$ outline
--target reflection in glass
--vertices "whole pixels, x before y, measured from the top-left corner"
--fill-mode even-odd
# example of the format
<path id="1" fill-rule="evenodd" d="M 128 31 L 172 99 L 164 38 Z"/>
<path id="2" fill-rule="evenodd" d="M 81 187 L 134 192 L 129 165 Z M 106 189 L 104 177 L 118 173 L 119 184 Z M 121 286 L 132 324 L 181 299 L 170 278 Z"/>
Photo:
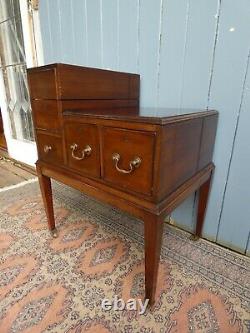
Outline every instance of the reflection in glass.
<path id="1" fill-rule="evenodd" d="M 0 23 L 10 18 L 17 17 L 15 18 L 20 17 L 19 0 L 0 0 Z"/>
<path id="2" fill-rule="evenodd" d="M 20 13 L 19 2 L 18 0 L 0 0 L 0 62 L 3 75 L 6 92 L 7 104 L 11 126 L 12 137 L 19 140 L 23 140 L 34 141 L 34 135 L 29 96 L 28 89 L 26 68 L 24 46 L 22 26 Z"/>

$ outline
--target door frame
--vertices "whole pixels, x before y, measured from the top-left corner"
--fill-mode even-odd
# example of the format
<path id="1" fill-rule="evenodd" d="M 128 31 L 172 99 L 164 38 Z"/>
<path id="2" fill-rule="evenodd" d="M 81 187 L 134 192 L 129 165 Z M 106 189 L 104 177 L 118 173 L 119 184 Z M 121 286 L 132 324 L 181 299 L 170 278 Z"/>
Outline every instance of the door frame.
<path id="1" fill-rule="evenodd" d="M 43 51 L 38 10 L 32 7 L 32 3 L 27 0 L 19 0 L 21 18 L 23 33 L 24 47 L 26 58 L 26 64 L 27 68 L 44 65 Z M 0 73 L 0 103 L 2 114 L 5 138 L 6 138 L 7 148 L 9 156 L 14 159 L 29 165 L 34 166 L 37 159 L 37 150 L 35 142 L 17 140 L 12 137 L 10 121 L 7 106 L 6 93 L 3 76 L 3 72 L 1 68 Z"/>

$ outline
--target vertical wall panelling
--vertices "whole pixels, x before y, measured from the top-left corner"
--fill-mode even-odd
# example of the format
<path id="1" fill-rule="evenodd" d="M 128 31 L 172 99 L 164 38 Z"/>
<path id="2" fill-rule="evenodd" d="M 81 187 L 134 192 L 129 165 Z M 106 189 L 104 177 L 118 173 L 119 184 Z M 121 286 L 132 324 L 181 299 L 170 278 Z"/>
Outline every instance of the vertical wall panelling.
<path id="1" fill-rule="evenodd" d="M 176 222 L 177 226 L 182 228 L 188 231 L 193 232 L 195 224 L 193 223 L 195 222 L 193 219 L 194 201 L 195 195 L 192 195 L 182 203 L 171 215 L 171 216 L 174 220 Z"/>
<path id="2" fill-rule="evenodd" d="M 180 105 L 180 101 L 182 81 L 182 63 L 184 56 L 185 35 L 187 20 L 188 2 L 185 0 L 178 1 L 174 0 L 164 0 L 163 5 L 162 29 L 161 46 L 158 90 L 158 105 L 163 108 L 167 105 L 170 107 L 177 107 Z"/>
<path id="3" fill-rule="evenodd" d="M 61 24 L 59 14 L 60 8 L 59 10 L 60 5 L 59 0 L 54 0 L 56 1 L 49 1 L 48 3 L 49 9 L 48 11 L 50 19 L 50 24 L 49 29 L 50 27 L 51 37 L 52 47 L 51 51 L 53 62 L 56 61 L 60 61 L 62 58 L 62 53 L 61 32 Z"/>
<path id="4" fill-rule="evenodd" d="M 224 192 L 231 153 L 234 135 L 241 99 L 250 43 L 249 40 L 250 10 L 250 4 L 248 0 L 243 0 L 239 2 L 232 0 L 222 1 L 222 2 L 217 44 L 215 58 L 209 105 L 209 108 L 214 108 L 220 111 L 218 128 L 214 156 L 216 168 L 214 176 L 210 200 L 209 201 L 205 224 L 204 235 L 215 240 L 219 223 Z"/>
<path id="5" fill-rule="evenodd" d="M 242 252 L 245 252 L 250 231 L 250 224 L 249 220 L 250 214 L 250 182 L 249 178 L 250 162 L 250 133 L 249 129 L 250 119 L 250 67 L 248 67 L 248 75 L 246 81 L 242 104 L 239 117 L 232 157 L 224 200 L 223 208 L 221 216 L 217 241 L 224 245 Z"/>
<path id="6" fill-rule="evenodd" d="M 160 44 L 161 25 L 162 19 L 162 8 L 163 4 L 162 0 L 157 0 L 153 1 L 149 0 L 143 0 L 140 4 L 140 32 L 139 36 L 140 56 L 140 62 L 139 67 L 142 78 L 141 91 L 141 106 L 157 106 L 157 99 L 158 95 L 157 91 L 158 85 L 158 63 L 159 59 L 158 55 Z"/>
<path id="7" fill-rule="evenodd" d="M 102 7 L 102 24 L 103 46 L 103 68 L 118 69 L 118 17 L 117 13 L 118 9 L 118 0 L 109 0 L 107 4 L 104 0 Z"/>
<path id="8" fill-rule="evenodd" d="M 102 50 L 101 23 L 100 0 L 86 0 L 87 16 L 87 26 L 88 36 L 87 40 L 88 48 L 88 66 L 93 67 L 97 67 L 101 68 L 102 66 Z"/>
<path id="9" fill-rule="evenodd" d="M 118 25 L 119 23 L 118 32 L 118 66 L 119 70 L 137 73 L 138 71 L 138 22 L 139 24 L 138 15 L 140 0 L 127 0 L 125 1 L 121 0 L 117 0 L 118 4 Z"/>
<path id="10" fill-rule="evenodd" d="M 44 0 L 40 5 L 39 9 L 39 13 L 41 25 L 41 33 L 43 41 L 43 47 L 44 59 L 45 63 L 49 63 L 52 62 L 52 49 L 51 34 L 50 29 L 49 10 L 49 0 Z"/>
<path id="11" fill-rule="evenodd" d="M 202 0 L 198 2 L 194 1 L 190 1 L 188 26 L 187 31 L 186 46 L 185 59 L 183 69 L 181 103 L 181 107 L 207 108 L 207 100 L 210 76 L 213 54 L 214 38 L 216 29 L 217 11 L 218 0 L 212 0 L 208 1 Z"/>
<path id="12" fill-rule="evenodd" d="M 212 64 L 217 22 L 217 15 L 219 2 L 216 0 L 208 1 L 202 0 L 197 3 L 190 0 L 189 7 L 187 8 L 186 29 L 186 39 L 183 43 L 185 52 L 183 55 L 183 67 L 180 71 L 182 84 L 179 85 L 181 91 L 179 91 L 180 101 L 177 105 L 188 107 L 192 107 L 206 109 L 207 105 L 211 68 Z M 184 227 L 189 230 L 193 230 L 196 220 L 196 205 L 194 205 L 194 200 L 195 196 L 191 195 L 186 201 L 186 202 L 173 213 L 173 217 L 181 227 Z"/>
<path id="13" fill-rule="evenodd" d="M 74 63 L 75 59 L 75 47 L 73 29 L 73 16 L 72 11 L 71 0 L 60 0 L 59 3 L 59 9 L 60 21 L 62 46 L 62 50 L 61 61 L 67 63 Z M 53 47 L 57 47 L 56 43 L 55 45 L 54 43 Z M 54 1 L 50 1 L 51 4 Z M 54 15 L 53 11 L 51 13 Z"/>
<path id="14" fill-rule="evenodd" d="M 163 1 L 162 32 L 159 74 L 158 93 L 158 106 L 162 107 L 166 106 L 173 107 L 179 107 L 181 103 L 181 92 L 183 76 L 183 65 L 186 48 L 186 43 L 189 19 L 189 14 L 190 6 L 189 1 L 183 0 L 177 3 L 177 2 L 173 0 Z M 173 212 L 172 216 L 179 226 L 191 231 L 193 230 L 193 224 L 192 215 L 194 200 L 194 196 L 190 196 L 180 207 Z"/>
<path id="15" fill-rule="evenodd" d="M 222 0 L 218 0 L 218 8 L 216 16 L 215 14 L 216 22 L 216 26 L 214 38 L 213 51 L 212 58 L 211 69 L 210 73 L 208 90 L 207 103 L 207 109 L 208 109 L 210 98 L 211 91 L 211 87 L 213 75 L 215 59 L 217 45 L 218 39 L 218 35 L 220 19 L 221 10 L 221 6 Z"/>
<path id="16" fill-rule="evenodd" d="M 83 0 L 74 0 L 71 2 L 72 8 L 72 19 L 73 25 L 74 47 L 75 45 L 74 54 L 74 61 L 72 61 L 76 64 L 83 65 L 87 65 L 88 54 L 87 45 L 87 33 L 86 20 L 85 1 Z"/>

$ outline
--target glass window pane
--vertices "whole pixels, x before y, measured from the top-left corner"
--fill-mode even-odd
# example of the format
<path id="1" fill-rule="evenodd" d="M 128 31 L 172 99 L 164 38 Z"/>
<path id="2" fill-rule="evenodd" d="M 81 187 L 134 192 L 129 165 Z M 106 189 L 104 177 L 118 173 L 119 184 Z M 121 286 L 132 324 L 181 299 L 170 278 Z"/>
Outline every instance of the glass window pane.
<path id="1" fill-rule="evenodd" d="M 21 25 L 21 20 L 13 18 L 13 19 L 5 21 L 0 24 L 0 41 L 2 66 L 8 66 L 14 64 L 20 63 L 25 61 L 24 45 L 23 40 L 22 30 L 20 29 Z"/>
<path id="2" fill-rule="evenodd" d="M 23 140 L 34 141 L 34 134 L 28 89 L 26 67 L 22 26 L 19 4 L 19 0 L 0 0 L 0 62 L 3 73 L 6 95 L 7 104 L 11 126 L 12 137 L 19 140 Z"/>
<path id="3" fill-rule="evenodd" d="M 7 67 L 4 73 L 4 80 L 6 89 L 7 101 L 8 109 L 11 122 L 12 132 L 14 139 L 34 141 L 33 125 L 32 120 L 27 81 L 27 76 L 25 64 L 21 66 L 13 66 Z"/>
<path id="4" fill-rule="evenodd" d="M 0 0 L 0 22 L 1 22 L 15 16 L 15 17 L 20 16 L 20 13 L 19 0 Z"/>

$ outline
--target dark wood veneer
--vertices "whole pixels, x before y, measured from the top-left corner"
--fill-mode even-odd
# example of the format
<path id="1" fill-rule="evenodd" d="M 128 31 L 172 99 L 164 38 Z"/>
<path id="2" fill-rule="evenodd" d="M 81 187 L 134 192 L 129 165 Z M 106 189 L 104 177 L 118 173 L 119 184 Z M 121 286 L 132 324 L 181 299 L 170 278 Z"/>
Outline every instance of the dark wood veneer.
<path id="1" fill-rule="evenodd" d="M 42 66 L 38 68 L 29 69 L 30 94 L 32 99 L 60 99 L 64 100 L 79 99 L 117 99 L 132 99 L 139 100 L 139 76 L 135 74 L 121 73 L 119 72 L 76 66 L 61 63 Z"/>
<path id="2" fill-rule="evenodd" d="M 60 132 L 60 125 L 58 111 L 59 113 L 59 108 L 58 101 L 54 100 L 32 100 L 32 104 L 33 116 L 35 128 L 45 129 L 51 131 L 56 132 Z"/>
<path id="3" fill-rule="evenodd" d="M 64 130 L 65 132 L 65 146 L 67 154 L 67 165 L 70 169 L 75 170 L 85 175 L 100 178 L 100 153 L 99 140 L 98 129 L 96 125 L 90 124 L 80 124 L 77 122 L 66 122 Z M 81 160 L 75 158 L 82 158 L 82 152 L 87 146 L 91 146 L 91 155 Z M 72 156 L 72 149 L 71 147 L 74 143 L 78 146 L 73 153 L 75 157 Z"/>
<path id="4" fill-rule="evenodd" d="M 101 129 L 102 151 L 103 179 L 111 184 L 129 191 L 143 193 L 147 195 L 151 195 L 153 186 L 152 178 L 153 172 L 153 164 L 154 158 L 155 140 L 156 132 L 146 132 L 135 130 L 130 130 L 118 128 L 114 128 L 106 126 Z M 139 156 L 142 160 L 141 166 L 130 174 L 119 173 L 114 167 L 114 163 L 111 156 L 115 153 L 119 153 L 121 157 L 119 163 L 119 167 L 124 170 L 128 170 L 130 161 Z"/>
<path id="5" fill-rule="evenodd" d="M 56 179 L 102 201 L 115 206 L 143 220 L 145 231 L 145 282 L 146 296 L 152 303 L 154 299 L 162 237 L 163 222 L 165 217 L 193 192 L 199 190 L 198 214 L 195 235 L 201 236 L 213 168 L 212 156 L 218 117 L 218 111 L 210 111 L 150 108 L 139 109 L 139 75 L 60 64 L 53 64 L 28 70 L 28 75 L 34 123 L 35 123 L 38 152 L 37 170 L 49 227 L 55 237 L 56 234 L 50 178 Z"/>

